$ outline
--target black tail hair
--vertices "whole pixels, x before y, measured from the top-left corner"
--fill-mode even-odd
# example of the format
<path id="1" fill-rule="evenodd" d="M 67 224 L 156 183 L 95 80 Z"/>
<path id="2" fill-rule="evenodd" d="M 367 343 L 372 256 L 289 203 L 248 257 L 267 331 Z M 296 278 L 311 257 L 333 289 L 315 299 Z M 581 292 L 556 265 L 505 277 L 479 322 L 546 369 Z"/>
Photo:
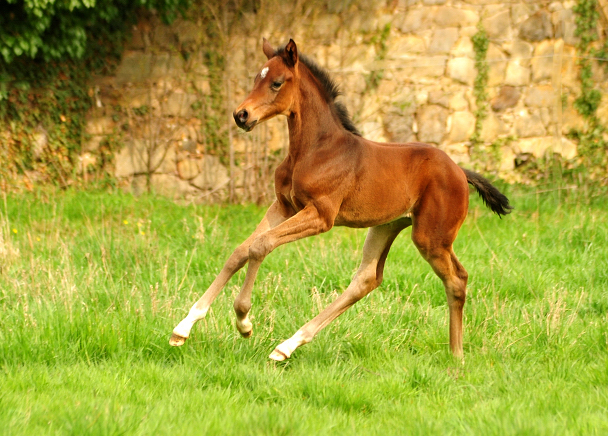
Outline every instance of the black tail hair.
<path id="1" fill-rule="evenodd" d="M 508 198 L 503 194 L 486 179 L 480 175 L 470 170 L 462 169 L 466 175 L 467 181 L 470 184 L 475 188 L 485 204 L 489 208 L 500 217 L 503 215 L 509 214 L 513 208 L 509 203 Z"/>

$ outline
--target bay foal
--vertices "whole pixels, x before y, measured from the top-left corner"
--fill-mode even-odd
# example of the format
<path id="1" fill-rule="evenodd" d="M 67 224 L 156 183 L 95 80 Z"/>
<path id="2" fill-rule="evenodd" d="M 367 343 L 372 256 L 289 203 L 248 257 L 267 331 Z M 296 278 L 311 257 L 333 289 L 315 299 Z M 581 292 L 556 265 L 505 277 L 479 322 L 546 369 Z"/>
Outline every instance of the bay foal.
<path id="1" fill-rule="evenodd" d="M 500 216 L 510 212 L 509 200 L 479 174 L 458 167 L 442 150 L 422 143 L 390 144 L 377 143 L 362 138 L 342 105 L 335 101 L 339 91 L 326 72 L 304 56 L 300 56 L 293 39 L 282 49 L 275 50 L 264 39 L 263 50 L 268 60 L 255 78 L 253 90 L 233 114 L 239 128 L 250 131 L 258 124 L 277 115 L 286 115 L 289 129 L 289 153 L 275 172 L 276 199 L 254 232 L 235 250 L 208 289 L 174 330 L 170 341 L 171 345 L 181 346 L 189 336 L 194 323 L 205 316 L 211 304 L 231 277 L 249 261 L 243 287 L 234 302 L 237 328 L 244 338 L 252 335 L 252 324 L 249 319 L 252 289 L 260 265 L 266 256 L 280 245 L 329 231 L 333 226 L 370 227 L 364 244 L 362 261 L 354 278 L 345 291 L 323 311 L 275 349 L 269 358 L 279 361 L 289 358 L 296 348 L 311 341 L 318 332 L 382 282 L 384 264 L 392 242 L 403 229 L 412 226 L 412 240 L 420 253 L 443 282 L 449 308 L 449 334 L 451 351 L 457 358 L 463 355 L 462 324 L 468 274 L 453 252 L 452 245 L 467 214 L 469 196 L 468 183 L 474 186 L 488 207 Z"/>

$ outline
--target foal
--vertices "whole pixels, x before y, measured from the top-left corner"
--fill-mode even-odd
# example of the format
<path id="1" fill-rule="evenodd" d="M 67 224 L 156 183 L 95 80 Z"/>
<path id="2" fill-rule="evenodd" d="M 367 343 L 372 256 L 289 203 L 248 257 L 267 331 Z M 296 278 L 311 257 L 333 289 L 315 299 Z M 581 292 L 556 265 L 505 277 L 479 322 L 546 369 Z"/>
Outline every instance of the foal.
<path id="1" fill-rule="evenodd" d="M 336 300 L 271 353 L 270 358 L 279 361 L 289 358 L 296 348 L 311 341 L 318 332 L 382 282 L 384 264 L 391 245 L 399 232 L 411 225 L 413 243 L 443 282 L 449 307 L 449 331 L 451 352 L 458 358 L 463 354 L 462 323 L 468 275 L 453 252 L 452 245 L 467 214 L 469 197 L 468 183 L 474 186 L 488 207 L 500 216 L 510 213 L 509 200 L 480 175 L 459 167 L 442 151 L 430 145 L 418 143 L 396 144 L 381 144 L 364 139 L 353 125 L 344 107 L 335 100 L 339 90 L 324 71 L 304 56 L 300 56 L 293 40 L 276 52 L 264 38 L 263 50 L 268 60 L 255 79 L 253 90 L 233 114 L 239 128 L 250 131 L 259 123 L 278 115 L 287 116 L 289 132 L 289 153 L 275 172 L 276 199 L 254 232 L 235 250 L 208 289 L 173 331 L 170 345 L 181 346 L 189 336 L 194 323 L 205 316 L 211 304 L 231 277 L 249 261 L 243 287 L 234 302 L 237 328 L 244 338 L 252 335 L 252 324 L 249 319 L 252 288 L 260 265 L 266 256 L 280 245 L 325 232 L 335 226 L 370 227 L 364 246 L 362 262 L 352 282 Z"/>

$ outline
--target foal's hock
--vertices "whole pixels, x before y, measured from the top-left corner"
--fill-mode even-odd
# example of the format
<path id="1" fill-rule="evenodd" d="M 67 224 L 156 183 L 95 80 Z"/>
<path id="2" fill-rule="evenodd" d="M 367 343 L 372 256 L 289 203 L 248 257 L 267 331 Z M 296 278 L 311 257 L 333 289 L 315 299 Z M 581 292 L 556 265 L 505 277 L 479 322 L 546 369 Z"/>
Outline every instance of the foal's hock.
<path id="1" fill-rule="evenodd" d="M 345 107 L 335 100 L 339 91 L 327 73 L 306 57 L 299 55 L 295 42 L 291 39 L 285 47 L 275 50 L 264 39 L 263 50 L 268 60 L 255 78 L 253 90 L 234 112 L 234 119 L 240 128 L 250 131 L 258 124 L 277 115 L 286 115 L 289 131 L 289 152 L 275 172 L 276 199 L 254 232 L 233 252 L 212 284 L 173 331 L 170 345 L 181 346 L 189 336 L 194 323 L 205 316 L 211 304 L 231 277 L 249 261 L 243 287 L 234 302 L 237 329 L 245 337 L 252 335 L 252 324 L 249 319 L 252 289 L 260 264 L 268 254 L 281 245 L 328 231 L 334 226 L 369 227 L 361 263 L 355 277 L 345 291 L 323 311 L 275 349 L 269 358 L 279 361 L 289 358 L 296 348 L 311 341 L 318 332 L 382 282 L 384 264 L 392 243 L 401 230 L 412 225 L 412 240 L 422 256 L 443 282 L 449 307 L 449 331 L 451 352 L 458 357 L 463 356 L 462 321 L 468 275 L 454 253 L 452 245 L 467 214 L 469 195 L 468 183 L 475 187 L 487 206 L 500 216 L 509 213 L 512 208 L 507 198 L 479 174 L 460 168 L 441 150 L 423 143 L 378 143 L 364 139 L 352 122 Z"/>

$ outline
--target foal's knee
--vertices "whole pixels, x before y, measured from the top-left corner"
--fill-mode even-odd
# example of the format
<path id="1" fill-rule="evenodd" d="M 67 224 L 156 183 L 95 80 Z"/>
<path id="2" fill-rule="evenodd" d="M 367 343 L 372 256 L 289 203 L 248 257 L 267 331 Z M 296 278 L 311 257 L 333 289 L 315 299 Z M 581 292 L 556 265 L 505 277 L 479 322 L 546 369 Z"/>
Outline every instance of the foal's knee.
<path id="1" fill-rule="evenodd" d="M 357 273 L 356 282 L 356 286 L 353 291 L 353 298 L 357 301 L 364 297 L 368 294 L 373 290 L 378 287 L 380 283 L 378 282 L 375 270 L 369 271 L 364 270 Z"/>
<path id="2" fill-rule="evenodd" d="M 251 309 L 251 303 L 250 301 L 242 300 L 237 297 L 234 302 L 233 304 L 233 308 L 238 318 L 242 318 L 246 316 L 249 312 Z"/>
<path id="3" fill-rule="evenodd" d="M 272 247 L 270 242 L 266 236 L 262 235 L 255 239 L 249 248 L 248 252 L 248 256 L 250 260 L 258 261 L 260 262 L 272 251 Z"/>
<path id="4" fill-rule="evenodd" d="M 242 268 L 247 262 L 249 258 L 249 252 L 248 248 L 242 246 L 238 246 L 228 259 L 225 266 L 228 269 L 235 272 Z"/>

